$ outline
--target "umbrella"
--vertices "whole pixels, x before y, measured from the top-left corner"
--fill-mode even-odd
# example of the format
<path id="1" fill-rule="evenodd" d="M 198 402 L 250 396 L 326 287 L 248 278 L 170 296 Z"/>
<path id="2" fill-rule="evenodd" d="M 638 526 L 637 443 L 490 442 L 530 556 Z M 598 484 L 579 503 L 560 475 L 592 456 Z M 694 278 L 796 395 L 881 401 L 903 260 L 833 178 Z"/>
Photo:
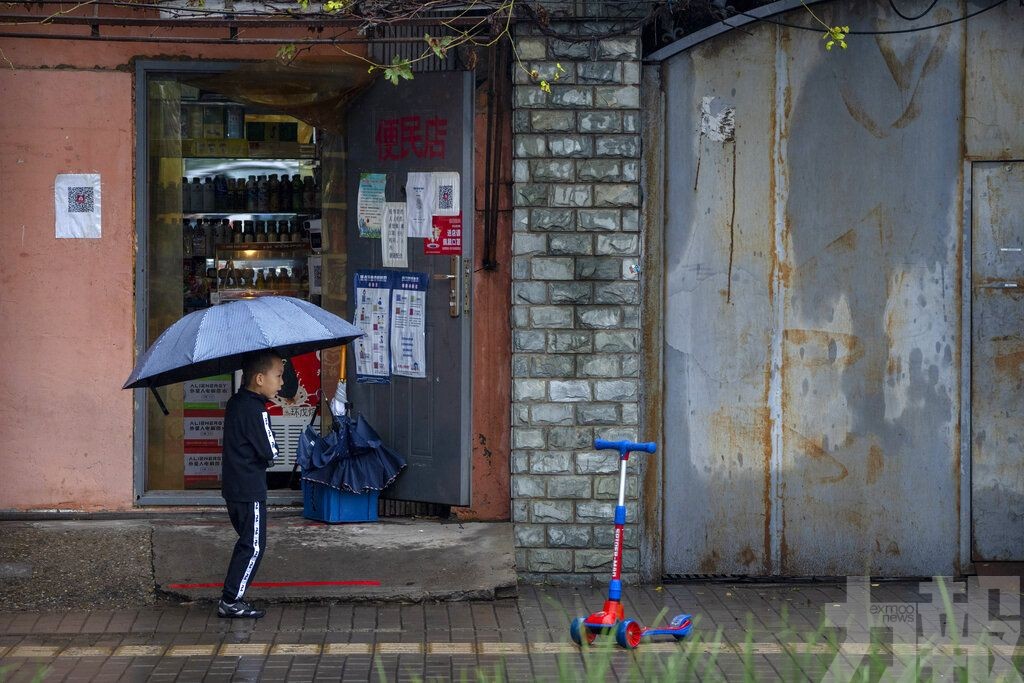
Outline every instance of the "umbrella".
<path id="1" fill-rule="evenodd" d="M 381 438 L 360 414 L 354 421 L 348 416 L 337 419 L 332 423 L 332 431 L 323 437 L 311 426 L 306 427 L 297 449 L 296 460 L 303 472 L 302 479 L 344 491 L 364 493 L 370 490 L 382 490 L 392 482 L 406 465 L 405 458 L 383 445 Z"/>
<path id="2" fill-rule="evenodd" d="M 347 348 L 342 347 L 340 356 L 339 377 L 335 395 L 330 404 L 332 414 L 339 417 L 346 415 L 348 406 L 346 372 Z"/>
<path id="3" fill-rule="evenodd" d="M 215 306 L 188 314 L 166 330 L 139 359 L 123 388 L 156 387 L 233 371 L 239 369 L 246 355 L 254 351 L 273 350 L 285 358 L 345 344 L 365 334 L 359 328 L 307 301 L 285 296 L 274 296 L 241 300 Z"/>

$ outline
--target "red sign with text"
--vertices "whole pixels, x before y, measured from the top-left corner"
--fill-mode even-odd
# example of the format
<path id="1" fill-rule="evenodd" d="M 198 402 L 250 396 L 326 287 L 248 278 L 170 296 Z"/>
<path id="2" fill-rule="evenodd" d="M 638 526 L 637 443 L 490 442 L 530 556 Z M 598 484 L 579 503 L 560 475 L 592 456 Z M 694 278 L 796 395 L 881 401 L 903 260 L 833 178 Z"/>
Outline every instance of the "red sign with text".
<path id="1" fill-rule="evenodd" d="M 401 160 L 411 156 L 420 159 L 444 159 L 446 152 L 445 147 L 448 123 L 447 119 L 430 116 L 411 115 L 402 117 L 385 119 L 378 121 L 375 136 L 379 161 Z"/>
<path id="2" fill-rule="evenodd" d="M 462 214 L 457 216 L 433 216 L 432 221 L 432 237 L 424 240 L 424 255 L 462 255 Z"/>

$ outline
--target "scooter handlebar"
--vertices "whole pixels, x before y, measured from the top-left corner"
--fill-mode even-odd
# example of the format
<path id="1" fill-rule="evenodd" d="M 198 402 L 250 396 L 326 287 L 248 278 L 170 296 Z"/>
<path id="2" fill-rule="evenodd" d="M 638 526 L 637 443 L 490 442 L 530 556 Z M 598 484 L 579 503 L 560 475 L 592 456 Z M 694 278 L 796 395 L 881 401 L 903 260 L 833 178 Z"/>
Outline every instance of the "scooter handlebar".
<path id="1" fill-rule="evenodd" d="M 602 439 L 596 439 L 594 443 L 596 449 L 601 450 L 618 450 L 621 457 L 625 457 L 627 453 L 640 451 L 641 452 L 652 453 L 656 452 L 657 446 L 655 442 L 610 441 Z"/>

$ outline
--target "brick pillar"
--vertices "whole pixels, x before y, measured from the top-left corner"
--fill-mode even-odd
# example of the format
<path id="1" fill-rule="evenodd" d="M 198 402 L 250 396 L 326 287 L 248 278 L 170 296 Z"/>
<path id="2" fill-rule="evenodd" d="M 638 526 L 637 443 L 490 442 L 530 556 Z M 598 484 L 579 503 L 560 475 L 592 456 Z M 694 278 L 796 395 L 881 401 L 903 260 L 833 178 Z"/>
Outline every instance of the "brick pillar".
<path id="1" fill-rule="evenodd" d="M 527 69 L 535 69 L 553 85 L 547 94 L 516 66 L 514 111 L 513 362 L 513 408 L 512 495 L 518 570 L 524 580 L 565 585 L 606 582 L 610 568 L 613 510 L 617 493 L 618 461 L 613 452 L 593 452 L 593 438 L 638 438 L 640 285 L 635 268 L 639 260 L 640 44 L 638 35 L 576 43 L 545 37 L 525 27 L 517 37 L 517 50 Z M 625 535 L 624 570 L 626 580 L 636 580 L 639 558 L 637 531 L 638 464 L 632 460 L 627 489 L 629 524 Z M 566 70 L 556 82 L 551 79 L 558 63 Z"/>

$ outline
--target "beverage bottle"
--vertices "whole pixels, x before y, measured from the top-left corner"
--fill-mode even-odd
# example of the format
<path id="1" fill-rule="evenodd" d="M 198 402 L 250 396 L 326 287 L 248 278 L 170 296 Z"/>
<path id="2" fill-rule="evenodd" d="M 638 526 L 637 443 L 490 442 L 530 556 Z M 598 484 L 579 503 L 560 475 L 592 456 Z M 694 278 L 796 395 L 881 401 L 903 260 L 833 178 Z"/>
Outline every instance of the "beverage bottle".
<path id="1" fill-rule="evenodd" d="M 266 221 L 255 220 L 255 226 L 254 233 L 256 242 L 263 242 L 267 241 L 266 234 Z"/>
<path id="2" fill-rule="evenodd" d="M 292 177 L 292 211 L 298 213 L 302 212 L 305 208 L 303 202 L 303 185 L 301 176 L 295 173 Z"/>
<path id="3" fill-rule="evenodd" d="M 245 204 L 245 210 L 248 212 L 253 213 L 258 210 L 258 183 L 255 175 L 249 175 L 245 183 L 245 195 L 246 199 Z"/>
<path id="4" fill-rule="evenodd" d="M 255 226 L 253 221 L 245 221 L 243 225 L 244 231 L 243 242 L 247 243 L 251 243 L 256 241 L 255 230 Z"/>
<path id="5" fill-rule="evenodd" d="M 277 174 L 271 174 L 268 183 L 268 210 L 273 213 L 280 211 L 280 183 Z"/>
<path id="6" fill-rule="evenodd" d="M 303 205 L 306 212 L 313 213 L 317 211 L 317 205 L 315 201 L 316 190 L 312 176 L 306 176 L 303 180 Z"/>
<path id="7" fill-rule="evenodd" d="M 183 258 L 191 258 L 193 255 L 193 245 L 192 224 L 188 219 L 182 221 L 182 236 Z"/>
<path id="8" fill-rule="evenodd" d="M 189 186 L 190 200 L 190 205 L 192 213 L 198 213 L 203 211 L 203 189 L 199 177 L 192 177 L 192 181 Z"/>
<path id="9" fill-rule="evenodd" d="M 197 220 L 192 231 L 192 256 L 199 258 L 206 258 L 206 231 L 204 227 L 205 220 Z"/>
<path id="10" fill-rule="evenodd" d="M 229 209 L 228 202 L 228 195 L 227 180 L 225 176 L 221 175 L 216 175 L 214 179 L 215 205 L 215 211 L 220 212 L 224 212 Z"/>
<path id="11" fill-rule="evenodd" d="M 216 209 L 214 184 L 212 178 L 208 176 L 205 179 L 202 187 L 202 204 L 204 212 L 214 212 Z"/>
<path id="12" fill-rule="evenodd" d="M 255 287 L 258 291 L 266 288 L 266 281 L 263 269 L 257 272 L 255 283 Z"/>
<path id="13" fill-rule="evenodd" d="M 282 174 L 280 181 L 280 212 L 291 212 L 293 209 L 292 182 L 287 174 Z"/>
<path id="14" fill-rule="evenodd" d="M 236 243 L 240 241 L 240 236 L 242 232 L 242 222 L 237 220 L 231 222 L 229 228 L 225 230 L 225 237 L 222 242 L 223 243 L 231 242 Z"/>
<path id="15" fill-rule="evenodd" d="M 257 204 L 257 211 L 260 213 L 265 213 L 269 212 L 269 183 L 266 175 L 258 175 L 257 180 L 258 195 Z"/>
<path id="16" fill-rule="evenodd" d="M 182 213 L 191 213 L 191 192 L 189 186 L 188 178 L 182 177 L 181 182 L 182 209 Z"/>
<path id="17" fill-rule="evenodd" d="M 290 290 L 292 286 L 291 278 L 286 268 L 283 267 L 279 269 L 279 288 L 283 290 Z"/>
<path id="18" fill-rule="evenodd" d="M 227 190 L 227 202 L 226 211 L 237 211 L 237 206 L 236 202 L 237 198 L 236 193 L 237 189 L 235 180 L 232 178 L 227 178 L 226 182 Z"/>

